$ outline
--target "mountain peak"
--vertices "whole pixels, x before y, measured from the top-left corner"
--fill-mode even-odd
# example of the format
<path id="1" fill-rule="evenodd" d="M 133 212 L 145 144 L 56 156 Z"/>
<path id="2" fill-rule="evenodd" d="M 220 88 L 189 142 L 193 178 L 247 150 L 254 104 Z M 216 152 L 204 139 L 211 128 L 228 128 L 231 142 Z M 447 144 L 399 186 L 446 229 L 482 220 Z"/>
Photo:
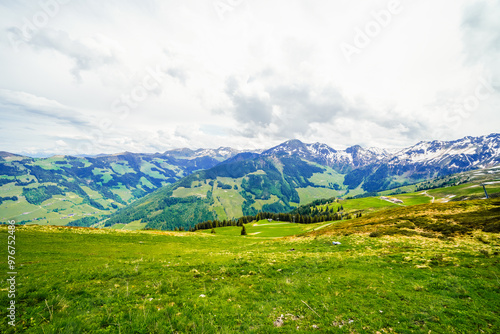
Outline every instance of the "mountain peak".
<path id="1" fill-rule="evenodd" d="M 364 149 L 359 145 L 353 145 L 355 146 L 348 147 L 345 151 L 348 153 L 356 153 L 361 150 Z"/>
<path id="2" fill-rule="evenodd" d="M 298 154 L 300 155 L 305 153 L 308 151 L 307 147 L 304 143 L 297 139 L 293 139 L 282 143 L 263 152 L 263 155 L 287 155 Z"/>
<path id="3" fill-rule="evenodd" d="M 303 146 L 306 145 L 301 141 L 297 139 L 291 139 L 277 146 L 288 146 L 292 147 Z"/>

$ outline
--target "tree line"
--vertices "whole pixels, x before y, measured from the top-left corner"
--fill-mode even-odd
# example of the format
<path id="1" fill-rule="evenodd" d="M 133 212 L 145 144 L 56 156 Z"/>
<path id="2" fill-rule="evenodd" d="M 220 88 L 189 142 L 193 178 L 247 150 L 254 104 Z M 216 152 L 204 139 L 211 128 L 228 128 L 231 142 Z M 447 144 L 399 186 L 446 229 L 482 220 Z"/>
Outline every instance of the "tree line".
<path id="1" fill-rule="evenodd" d="M 329 204 L 337 200 L 334 199 L 329 199 L 327 200 L 320 200 L 316 203 L 300 207 L 288 213 L 259 212 L 255 215 L 250 215 L 244 216 L 238 219 L 226 220 L 210 220 L 199 223 L 189 229 L 189 231 L 193 231 L 211 229 L 219 227 L 236 226 L 243 226 L 253 221 L 258 221 L 266 219 L 270 219 L 274 221 L 282 221 L 303 224 L 311 224 L 330 221 L 336 221 L 361 217 L 361 212 L 349 213 L 345 213 L 342 204 L 336 208 L 332 207 L 318 208 L 314 205 Z"/>

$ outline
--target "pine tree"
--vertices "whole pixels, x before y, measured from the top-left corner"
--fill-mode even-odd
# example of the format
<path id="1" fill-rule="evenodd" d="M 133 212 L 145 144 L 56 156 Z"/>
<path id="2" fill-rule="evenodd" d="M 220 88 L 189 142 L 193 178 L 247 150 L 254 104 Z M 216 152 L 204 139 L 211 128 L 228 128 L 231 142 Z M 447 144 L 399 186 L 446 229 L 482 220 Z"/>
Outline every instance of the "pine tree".
<path id="1" fill-rule="evenodd" d="M 247 235 L 246 229 L 244 225 L 242 225 L 241 235 Z"/>

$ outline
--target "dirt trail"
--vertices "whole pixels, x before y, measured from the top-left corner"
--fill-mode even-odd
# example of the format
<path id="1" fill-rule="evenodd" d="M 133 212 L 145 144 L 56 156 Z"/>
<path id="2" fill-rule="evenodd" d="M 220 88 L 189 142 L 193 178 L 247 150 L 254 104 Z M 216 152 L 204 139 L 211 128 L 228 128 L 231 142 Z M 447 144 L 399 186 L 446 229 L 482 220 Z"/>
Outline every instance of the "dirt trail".
<path id="1" fill-rule="evenodd" d="M 331 222 L 329 223 L 328 223 L 324 225 L 320 226 L 316 228 L 313 228 L 312 231 L 315 231 L 326 227 L 334 223 L 335 222 Z"/>
<path id="2" fill-rule="evenodd" d="M 431 198 L 431 203 L 434 203 L 435 199 L 436 198 L 432 196 L 427 193 L 427 191 L 422 192 L 424 193 L 420 193 L 426 196 Z"/>

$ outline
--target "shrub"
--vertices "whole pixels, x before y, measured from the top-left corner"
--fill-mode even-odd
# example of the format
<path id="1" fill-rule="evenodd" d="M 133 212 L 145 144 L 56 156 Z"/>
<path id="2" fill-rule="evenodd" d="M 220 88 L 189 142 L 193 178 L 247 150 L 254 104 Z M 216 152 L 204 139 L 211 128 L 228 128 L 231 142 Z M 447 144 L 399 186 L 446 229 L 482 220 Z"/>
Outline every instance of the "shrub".
<path id="1" fill-rule="evenodd" d="M 488 250 L 484 249 L 480 249 L 479 252 L 486 257 L 490 257 L 490 252 Z"/>
<path id="2" fill-rule="evenodd" d="M 395 226 L 398 228 L 402 228 L 415 229 L 415 225 L 412 222 L 408 221 L 403 221 L 399 223 Z"/>
<path id="3" fill-rule="evenodd" d="M 500 222 L 493 222 L 495 223 L 491 223 L 485 226 L 483 229 L 484 232 L 499 233 L 500 233 Z"/>

